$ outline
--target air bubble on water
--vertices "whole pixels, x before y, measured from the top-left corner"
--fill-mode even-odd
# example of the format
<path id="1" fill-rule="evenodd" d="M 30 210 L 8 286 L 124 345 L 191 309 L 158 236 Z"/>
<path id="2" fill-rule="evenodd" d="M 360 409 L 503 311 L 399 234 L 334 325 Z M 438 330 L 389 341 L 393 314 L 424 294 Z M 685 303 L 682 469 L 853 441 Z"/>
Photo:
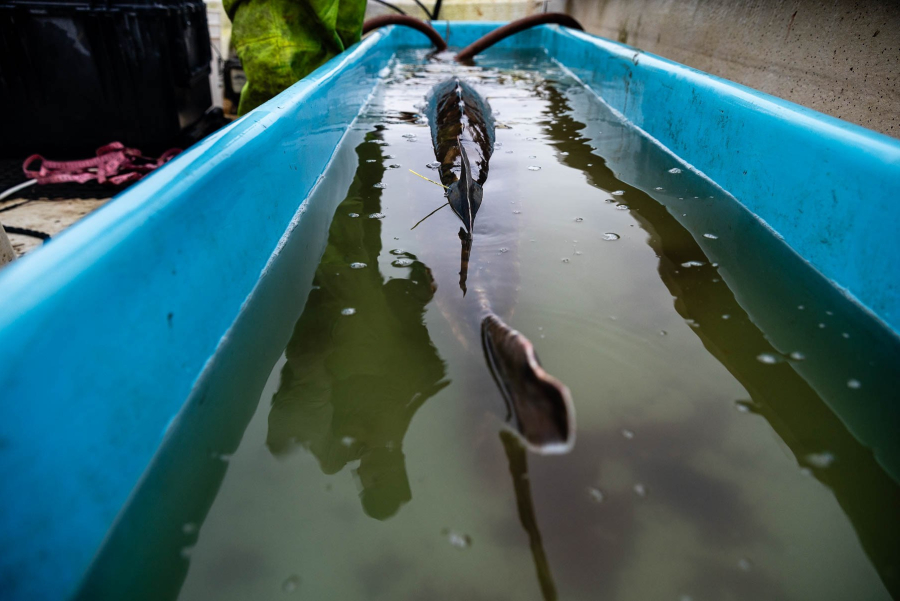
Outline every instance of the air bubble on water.
<path id="1" fill-rule="evenodd" d="M 757 360 L 765 364 L 775 364 L 779 362 L 779 358 L 773 354 L 767 353 L 763 353 L 757 356 Z"/>
<path id="2" fill-rule="evenodd" d="M 300 577 L 296 575 L 290 575 L 282 584 L 282 590 L 287 593 L 292 593 L 298 590 L 300 585 L 301 581 Z"/>
<path id="3" fill-rule="evenodd" d="M 825 312 L 827 316 L 832 316 L 835 314 L 831 311 L 827 310 Z"/>
<path id="4" fill-rule="evenodd" d="M 601 503 L 604 501 L 605 497 L 604 493 L 599 489 L 595 487 L 588 487 L 587 491 L 590 499 L 596 503 Z"/>
<path id="5" fill-rule="evenodd" d="M 560 260 L 564 263 L 569 263 L 569 258 L 563 258 Z"/>
<path id="6" fill-rule="evenodd" d="M 639 483 L 634 485 L 633 490 L 638 496 L 643 498 L 647 496 L 647 490 L 644 484 Z"/>
<path id="7" fill-rule="evenodd" d="M 376 159 L 367 159 L 366 162 L 369 163 L 375 163 L 379 161 Z"/>
<path id="8" fill-rule="evenodd" d="M 848 339 L 850 338 L 850 334 L 846 332 L 843 332 L 842 335 L 843 338 Z"/>
<path id="9" fill-rule="evenodd" d="M 737 563 L 738 568 L 745 572 L 749 572 L 752 568 L 752 564 L 749 559 L 745 558 L 741 558 Z"/>
<path id="10" fill-rule="evenodd" d="M 390 253 L 391 254 L 396 256 L 403 255 L 407 254 L 405 250 L 404 249 L 396 248 L 398 249 L 393 249 L 389 251 Z"/>
<path id="11" fill-rule="evenodd" d="M 724 320 L 727 320 L 731 318 L 730 314 L 724 314 L 720 317 Z"/>
<path id="12" fill-rule="evenodd" d="M 852 389 L 857 389 L 861 388 L 861 383 L 859 380 L 855 379 L 849 379 L 847 382 L 847 386 Z"/>
<path id="13" fill-rule="evenodd" d="M 826 328 L 826 324 L 822 322 L 821 321 L 818 325 L 819 330 L 820 329 L 822 329 Z"/>
<path id="14" fill-rule="evenodd" d="M 681 264 L 681 266 L 686 268 L 699 267 L 705 265 L 705 263 L 700 261 L 695 261 L 691 260 L 693 261 L 688 261 Z"/>
<path id="15" fill-rule="evenodd" d="M 341 440 L 341 444 L 347 447 L 351 447 L 354 444 L 355 440 L 353 437 L 349 436 L 344 436 Z"/>
<path id="16" fill-rule="evenodd" d="M 662 187 L 655 187 L 654 190 L 657 191 L 662 191 L 665 189 Z"/>
<path id="17" fill-rule="evenodd" d="M 797 309 L 800 310 L 805 310 L 805 306 L 803 305 L 798 305 Z"/>
<path id="18" fill-rule="evenodd" d="M 345 316 L 350 316 L 355 314 L 357 309 L 350 307 L 341 310 L 341 314 Z"/>
<path id="19" fill-rule="evenodd" d="M 625 194 L 624 190 L 618 190 L 610 192 L 611 195 L 616 196 L 622 196 Z"/>
<path id="20" fill-rule="evenodd" d="M 668 173 L 673 174 L 679 174 L 683 171 L 680 168 L 674 167 L 670 169 L 669 168 Z"/>
<path id="21" fill-rule="evenodd" d="M 628 429 L 627 429 L 622 428 L 620 432 L 623 437 L 628 440 L 632 440 L 635 436 L 634 432 Z"/>
<path id="22" fill-rule="evenodd" d="M 833 463 L 835 459 L 834 455 L 826 451 L 825 452 L 808 454 L 805 458 L 806 462 L 814 467 L 822 469 L 828 468 Z"/>
<path id="23" fill-rule="evenodd" d="M 577 217 L 573 220 L 578 223 L 579 223 L 584 221 L 583 217 Z"/>
<path id="24" fill-rule="evenodd" d="M 382 219 L 386 216 L 383 213 L 377 212 L 369 215 L 368 217 L 372 219 Z"/>
<path id="25" fill-rule="evenodd" d="M 470 536 L 466 534 L 445 529 L 441 532 L 447 537 L 447 539 L 452 546 L 461 549 L 469 548 L 472 544 L 472 540 Z"/>
<path id="26" fill-rule="evenodd" d="M 806 355 L 799 351 L 794 351 L 789 354 L 790 358 L 795 361 L 802 361 L 806 359 Z"/>
<path id="27" fill-rule="evenodd" d="M 541 170 L 541 168 L 540 166 L 532 165 L 528 167 L 528 170 L 533 171 L 537 171 Z"/>
<path id="28" fill-rule="evenodd" d="M 367 265 L 367 264 L 360 262 L 354 262 L 350 264 L 350 268 L 353 269 L 362 269 L 368 266 Z"/>
<path id="29" fill-rule="evenodd" d="M 438 161 L 434 161 L 427 164 L 426 163 L 426 168 L 433 170 L 435 170 L 439 168 L 440 167 L 440 163 Z"/>
<path id="30" fill-rule="evenodd" d="M 602 239 L 606 241 L 615 241 L 620 239 L 620 236 L 618 234 L 611 232 L 607 232 L 602 234 Z"/>
<path id="31" fill-rule="evenodd" d="M 359 214 L 357 213 L 349 213 L 348 216 L 352 218 L 358 218 L 359 216 Z"/>
<path id="32" fill-rule="evenodd" d="M 417 137 L 417 135 L 413 133 L 406 133 L 408 134 L 403 134 L 402 137 L 408 139 L 412 139 Z"/>
<path id="33" fill-rule="evenodd" d="M 391 265 L 395 267 L 408 267 L 413 264 L 413 260 L 408 258 L 399 258 L 393 261 L 392 261 Z"/>
<path id="34" fill-rule="evenodd" d="M 619 204 L 615 206 L 617 210 L 629 210 L 629 206 L 624 204 Z"/>
<path id="35" fill-rule="evenodd" d="M 397 169 L 401 167 L 399 164 L 391 164 L 387 166 L 387 169 Z"/>
<path id="36" fill-rule="evenodd" d="M 381 182 L 374 184 L 374 186 L 372 187 L 379 189 L 384 189 L 387 187 L 385 183 Z"/>
<path id="37" fill-rule="evenodd" d="M 710 233 L 704 233 L 703 236 L 708 239 L 714 240 L 718 239 L 718 236 L 714 234 Z"/>
<path id="38" fill-rule="evenodd" d="M 569 156 L 569 152 L 566 152 L 564 151 L 559 153 L 561 157 L 562 156 Z"/>

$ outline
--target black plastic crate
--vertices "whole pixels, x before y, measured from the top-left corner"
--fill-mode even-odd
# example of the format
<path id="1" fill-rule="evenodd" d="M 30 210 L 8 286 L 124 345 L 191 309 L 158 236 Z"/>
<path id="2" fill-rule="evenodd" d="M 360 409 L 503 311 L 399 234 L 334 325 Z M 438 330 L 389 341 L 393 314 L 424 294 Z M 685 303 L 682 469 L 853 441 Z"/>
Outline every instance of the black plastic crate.
<path id="1" fill-rule="evenodd" d="M 209 82 L 210 64 L 210 45 L 205 7 L 202 0 L 184 0 L 171 2 L 132 0 L 126 3 L 89 1 L 73 2 L 0 0 L 0 156 L 22 157 L 35 152 L 54 158 L 93 156 L 94 149 L 115 140 L 153 155 L 181 142 L 181 133 L 198 123 L 212 104 Z"/>

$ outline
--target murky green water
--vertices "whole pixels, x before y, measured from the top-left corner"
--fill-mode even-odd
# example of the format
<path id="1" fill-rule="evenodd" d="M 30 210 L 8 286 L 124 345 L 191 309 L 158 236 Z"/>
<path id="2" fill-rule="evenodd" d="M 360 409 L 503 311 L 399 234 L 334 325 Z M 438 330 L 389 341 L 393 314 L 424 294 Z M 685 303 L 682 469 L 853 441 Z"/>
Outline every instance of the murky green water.
<path id="1" fill-rule="evenodd" d="M 157 565 L 157 579 L 183 579 L 177 599 L 196 599 L 616 599 L 620 600 L 887 599 L 899 593 L 900 563 L 896 455 L 869 450 L 876 433 L 865 425 L 896 419 L 898 342 L 804 264 L 717 188 L 627 126 L 544 54 L 491 54 L 474 67 L 424 63 L 422 54 L 402 54 L 351 135 L 361 142 L 340 151 L 359 160 L 356 173 L 336 213 L 307 304 L 234 453 L 214 460 L 227 466 L 202 522 L 181 525 L 183 574 L 173 576 Z M 476 299 L 459 289 L 459 220 L 446 207 L 411 231 L 413 225 L 443 202 L 441 189 L 409 173 L 408 168 L 435 179 L 429 124 L 419 116 L 427 90 L 453 72 L 463 72 L 494 107 L 498 140 L 476 225 L 468 285 L 484 289 L 503 318 L 534 341 L 546 369 L 570 386 L 577 410 L 577 440 L 571 454 L 535 457 L 502 432 L 507 410 L 487 368 L 476 328 Z"/>

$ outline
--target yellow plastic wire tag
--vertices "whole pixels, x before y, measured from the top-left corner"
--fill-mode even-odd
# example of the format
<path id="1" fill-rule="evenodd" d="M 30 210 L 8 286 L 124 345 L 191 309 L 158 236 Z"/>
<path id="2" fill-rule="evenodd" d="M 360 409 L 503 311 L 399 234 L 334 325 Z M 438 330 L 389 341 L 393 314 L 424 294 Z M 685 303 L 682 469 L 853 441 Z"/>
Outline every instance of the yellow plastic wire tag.
<path id="1" fill-rule="evenodd" d="M 416 172 L 411 169 L 409 169 L 410 172 L 419 177 L 429 182 L 442 187 L 446 189 L 448 189 L 448 187 L 440 183 L 430 179 Z"/>

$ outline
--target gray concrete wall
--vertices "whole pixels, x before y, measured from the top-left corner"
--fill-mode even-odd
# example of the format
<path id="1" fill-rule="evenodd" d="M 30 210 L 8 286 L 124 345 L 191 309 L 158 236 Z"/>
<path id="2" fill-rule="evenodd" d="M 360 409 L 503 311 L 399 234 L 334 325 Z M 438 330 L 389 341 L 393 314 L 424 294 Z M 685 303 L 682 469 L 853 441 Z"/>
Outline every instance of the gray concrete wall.
<path id="1" fill-rule="evenodd" d="M 609 38 L 891 136 L 900 137 L 900 0 L 750 0 L 746 1 L 712 0 L 570 0 L 568 10 L 589 32 Z"/>

